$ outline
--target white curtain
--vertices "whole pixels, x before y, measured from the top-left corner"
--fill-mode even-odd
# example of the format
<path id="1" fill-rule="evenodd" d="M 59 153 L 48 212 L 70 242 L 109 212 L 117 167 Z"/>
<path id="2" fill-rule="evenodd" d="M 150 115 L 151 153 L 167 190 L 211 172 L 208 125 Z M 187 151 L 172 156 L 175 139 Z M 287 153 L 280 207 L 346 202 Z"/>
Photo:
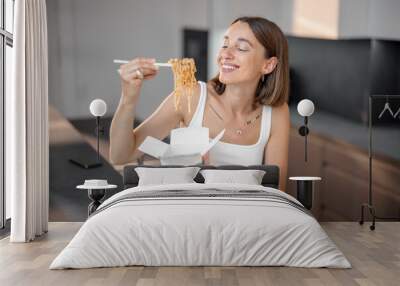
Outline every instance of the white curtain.
<path id="1" fill-rule="evenodd" d="M 48 57 L 46 7 L 45 0 L 19 0 L 15 2 L 14 43 L 14 55 L 15 63 L 13 75 L 13 95 L 6 104 L 9 108 L 6 112 L 6 163 L 9 170 L 6 174 L 7 187 L 11 187 L 11 231 L 10 242 L 28 242 L 48 231 L 48 196 L 49 190 L 48 147 Z"/>

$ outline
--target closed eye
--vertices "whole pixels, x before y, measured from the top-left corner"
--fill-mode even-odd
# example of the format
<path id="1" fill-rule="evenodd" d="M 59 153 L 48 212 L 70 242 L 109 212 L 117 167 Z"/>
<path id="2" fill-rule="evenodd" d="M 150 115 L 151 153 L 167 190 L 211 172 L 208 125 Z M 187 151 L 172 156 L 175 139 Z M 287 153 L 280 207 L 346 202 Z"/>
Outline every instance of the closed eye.
<path id="1" fill-rule="evenodd" d="M 242 49 L 244 48 L 237 47 L 237 50 L 242 52 L 246 52 L 249 50 L 247 49 Z M 220 48 L 225 49 L 229 47 L 226 45 L 224 45 Z"/>

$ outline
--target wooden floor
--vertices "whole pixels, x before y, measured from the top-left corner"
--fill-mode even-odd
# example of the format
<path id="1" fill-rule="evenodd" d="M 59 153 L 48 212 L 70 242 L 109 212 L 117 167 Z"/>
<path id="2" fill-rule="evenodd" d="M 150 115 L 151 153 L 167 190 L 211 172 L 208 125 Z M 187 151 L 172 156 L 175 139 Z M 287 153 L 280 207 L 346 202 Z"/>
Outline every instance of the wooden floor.
<path id="1" fill-rule="evenodd" d="M 400 285 L 400 222 L 379 222 L 375 231 L 370 231 L 368 225 L 361 226 L 353 222 L 330 222 L 321 224 L 332 239 L 344 253 L 352 264 L 353 268 L 348 270 L 334 269 L 314 269 L 279 267 L 131 267 L 76 270 L 48 270 L 49 264 L 79 229 L 82 223 L 50 223 L 48 234 L 31 243 L 23 244 L 10 244 L 7 237 L 0 241 L 0 285 L 4 286 L 9 285 L 66 285 L 70 286 L 79 285 L 165 285 L 169 286 L 188 285 L 253 285 L 257 286 L 268 285 Z"/>

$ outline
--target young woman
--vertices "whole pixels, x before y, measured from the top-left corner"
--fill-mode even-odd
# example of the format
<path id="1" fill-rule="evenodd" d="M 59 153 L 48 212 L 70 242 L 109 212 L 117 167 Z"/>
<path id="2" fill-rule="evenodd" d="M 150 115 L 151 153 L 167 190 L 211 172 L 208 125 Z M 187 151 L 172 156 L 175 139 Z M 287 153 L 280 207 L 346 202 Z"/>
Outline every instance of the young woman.
<path id="1" fill-rule="evenodd" d="M 211 138 L 215 137 L 222 129 L 226 130 L 222 139 L 209 153 L 205 162 L 215 165 L 230 164 L 248 165 L 265 164 L 277 165 L 280 169 L 280 189 L 285 191 L 287 178 L 288 148 L 290 121 L 288 105 L 289 77 L 287 40 L 277 25 L 263 18 L 255 17 L 242 17 L 235 20 L 226 31 L 217 59 L 220 74 L 206 83 L 199 81 L 191 101 L 191 114 L 188 110 L 186 97 L 182 97 L 181 108 L 175 110 L 173 92 L 166 98 L 152 115 L 132 131 L 135 110 L 143 81 L 156 77 L 158 68 L 154 65 L 155 59 L 137 58 L 121 66 L 120 71 L 122 86 L 122 95 L 111 125 L 110 136 L 110 158 L 115 163 L 122 164 L 133 160 L 141 154 L 137 149 L 148 135 L 161 139 L 169 135 L 170 131 L 182 123 L 186 126 L 204 126 L 209 128 Z"/>

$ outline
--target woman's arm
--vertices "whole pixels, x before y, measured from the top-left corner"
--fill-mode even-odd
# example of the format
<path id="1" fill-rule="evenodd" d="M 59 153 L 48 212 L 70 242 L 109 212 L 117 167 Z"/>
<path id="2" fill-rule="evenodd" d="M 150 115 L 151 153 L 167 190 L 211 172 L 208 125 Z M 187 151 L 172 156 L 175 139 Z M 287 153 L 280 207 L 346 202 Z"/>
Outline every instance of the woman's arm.
<path id="1" fill-rule="evenodd" d="M 170 130 L 177 126 L 182 118 L 181 112 L 175 110 L 173 92 L 166 98 L 154 113 L 139 126 L 133 130 L 133 124 L 135 116 L 135 111 L 139 98 L 142 83 L 144 80 L 153 78 L 157 72 L 157 68 L 154 64 L 154 59 L 137 58 L 126 64 L 121 66 L 120 70 L 122 93 L 119 104 L 112 121 L 110 131 L 110 159 L 113 164 L 123 164 L 131 161 L 138 157 L 140 153 L 137 149 L 147 136 L 150 135 L 159 139 L 163 139 L 169 134 Z"/>
<path id="2" fill-rule="evenodd" d="M 269 140 L 266 147 L 264 160 L 265 164 L 272 165 L 277 165 L 280 170 L 279 189 L 285 192 L 286 191 L 288 159 L 289 143 L 290 117 L 288 105 L 286 103 L 280 106 L 272 108 L 272 118 L 270 135 Z"/>
<path id="3" fill-rule="evenodd" d="M 173 93 L 171 93 L 160 105 L 155 112 L 137 127 L 133 130 L 133 125 L 135 114 L 135 108 L 136 104 L 124 104 L 122 98 L 112 121 L 110 131 L 110 159 L 113 164 L 124 164 L 132 161 L 141 155 L 141 152 L 137 149 L 147 136 L 151 136 L 162 140 L 169 134 L 172 129 L 177 127 L 182 118 L 180 112 L 175 110 Z"/>

